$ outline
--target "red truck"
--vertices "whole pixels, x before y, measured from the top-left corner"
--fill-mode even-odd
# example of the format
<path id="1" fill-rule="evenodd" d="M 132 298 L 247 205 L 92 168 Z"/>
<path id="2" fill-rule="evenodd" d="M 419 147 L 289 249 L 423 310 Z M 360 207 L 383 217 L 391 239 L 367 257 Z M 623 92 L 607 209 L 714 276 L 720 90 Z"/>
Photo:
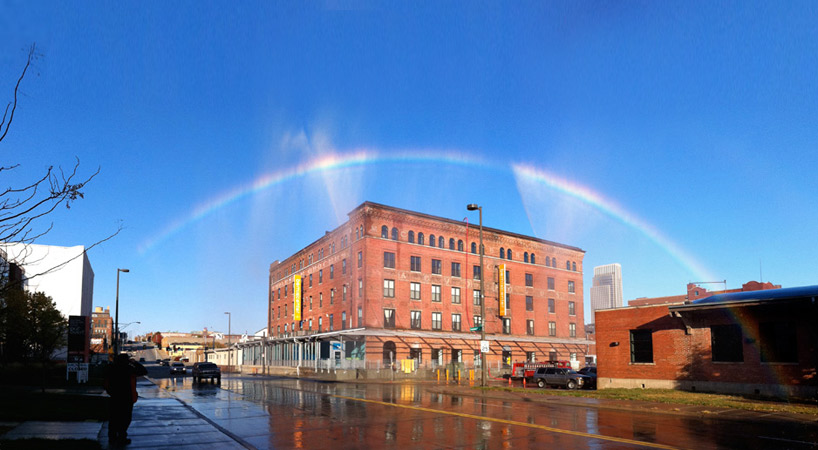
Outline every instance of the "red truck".
<path id="1" fill-rule="evenodd" d="M 571 368 L 569 361 L 546 361 L 548 362 L 537 363 L 519 362 L 513 363 L 510 378 L 515 379 L 522 379 L 531 380 L 536 369 L 553 367 L 560 368 Z"/>

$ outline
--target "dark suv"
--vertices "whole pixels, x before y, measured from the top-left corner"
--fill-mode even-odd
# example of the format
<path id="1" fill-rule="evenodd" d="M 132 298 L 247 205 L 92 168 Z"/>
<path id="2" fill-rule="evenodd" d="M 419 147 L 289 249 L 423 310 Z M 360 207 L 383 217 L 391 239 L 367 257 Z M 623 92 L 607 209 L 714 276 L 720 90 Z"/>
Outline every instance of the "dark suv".
<path id="1" fill-rule="evenodd" d="M 193 381 L 201 383 L 202 380 L 208 378 L 217 382 L 220 383 L 221 376 L 220 369 L 215 363 L 209 362 L 197 362 L 193 364 L 192 373 Z"/>
<path id="2" fill-rule="evenodd" d="M 569 389 L 575 389 L 583 387 L 588 381 L 590 377 L 578 373 L 571 369 L 554 367 L 538 368 L 533 376 L 533 380 L 538 383 L 539 388 L 555 386 L 565 387 Z"/>

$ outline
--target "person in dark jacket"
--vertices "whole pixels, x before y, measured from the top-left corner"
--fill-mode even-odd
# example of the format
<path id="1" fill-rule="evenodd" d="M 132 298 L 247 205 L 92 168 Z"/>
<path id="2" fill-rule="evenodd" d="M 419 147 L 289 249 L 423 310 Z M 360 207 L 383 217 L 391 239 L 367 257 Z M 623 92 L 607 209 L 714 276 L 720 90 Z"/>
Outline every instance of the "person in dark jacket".
<path id="1" fill-rule="evenodd" d="M 109 406 L 109 442 L 115 445 L 125 445 L 131 442 L 127 435 L 127 430 L 131 422 L 134 403 L 137 401 L 136 378 L 147 374 L 147 370 L 140 364 L 130 359 L 127 354 L 119 354 L 114 358 L 114 362 L 108 366 L 105 378 L 105 388 L 111 399 Z"/>

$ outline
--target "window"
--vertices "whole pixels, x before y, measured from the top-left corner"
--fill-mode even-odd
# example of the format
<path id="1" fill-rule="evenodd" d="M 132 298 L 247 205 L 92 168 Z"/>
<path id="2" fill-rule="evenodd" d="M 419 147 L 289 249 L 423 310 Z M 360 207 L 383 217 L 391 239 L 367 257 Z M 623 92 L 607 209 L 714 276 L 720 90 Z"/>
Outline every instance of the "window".
<path id="1" fill-rule="evenodd" d="M 575 282 L 573 281 L 568 281 L 568 292 L 571 293 L 575 293 Z"/>
<path id="2" fill-rule="evenodd" d="M 394 269 L 395 267 L 395 254 L 391 252 L 384 252 L 384 267 L 386 268 L 390 268 Z"/>
<path id="3" fill-rule="evenodd" d="M 480 290 L 473 290 L 473 304 L 477 306 L 480 306 L 481 302 L 481 299 Z"/>
<path id="4" fill-rule="evenodd" d="M 505 283 L 508 285 L 512 284 L 511 283 L 510 271 L 508 270 L 506 270 L 505 273 Z"/>
<path id="5" fill-rule="evenodd" d="M 452 304 L 460 304 L 461 302 L 461 292 L 459 287 L 452 287 L 451 290 L 451 300 Z"/>
<path id="6" fill-rule="evenodd" d="M 449 249 L 451 250 L 455 250 L 455 240 L 452 238 L 450 238 L 449 241 Z"/>
<path id="7" fill-rule="evenodd" d="M 410 317 L 410 327 L 413 329 L 421 329 L 421 312 L 419 311 L 410 311 L 411 316 Z"/>
<path id="8" fill-rule="evenodd" d="M 346 329 L 346 311 L 343 311 L 342 313 L 341 326 L 341 330 Z"/>
<path id="9" fill-rule="evenodd" d="M 794 323 L 790 322 L 768 322 L 759 324 L 759 337 L 762 362 L 779 363 L 798 363 L 796 327 Z"/>
<path id="10" fill-rule="evenodd" d="M 568 309 L 569 315 L 576 315 L 575 306 L 575 302 L 573 301 L 569 301 L 568 305 Z"/>
<path id="11" fill-rule="evenodd" d="M 358 298 L 362 298 L 363 290 L 363 284 L 362 279 L 358 279 Z"/>
<path id="12" fill-rule="evenodd" d="M 577 271 L 576 264 L 576 262 L 572 262 L 572 269 L 570 270 L 574 271 Z"/>
<path id="13" fill-rule="evenodd" d="M 415 241 L 415 236 L 414 231 L 411 231 L 411 229 L 408 233 L 408 242 L 410 243 L 414 243 Z"/>
<path id="14" fill-rule="evenodd" d="M 395 328 L 395 310 L 393 309 L 384 309 L 384 328 Z"/>
<path id="15" fill-rule="evenodd" d="M 358 252 L 357 261 L 357 267 L 360 268 L 362 267 L 362 252 L 360 251 Z"/>
<path id="16" fill-rule="evenodd" d="M 536 352 L 530 351 L 528 352 L 526 352 L 526 361 L 530 363 L 536 363 Z"/>
<path id="17" fill-rule="evenodd" d="M 330 265 L 330 278 L 331 280 L 334 279 L 334 265 Z"/>
<path id="18" fill-rule="evenodd" d="M 323 269 L 320 269 L 319 272 L 319 283 L 320 285 L 323 281 Z"/>
<path id="19" fill-rule="evenodd" d="M 388 239 L 388 227 L 385 225 L 384 224 L 381 228 L 381 238 Z"/>
<path id="20" fill-rule="evenodd" d="M 500 249 L 499 256 L 501 259 L 505 259 L 505 249 L 501 247 Z"/>
<path id="21" fill-rule="evenodd" d="M 471 253 L 476 254 L 477 252 L 477 244 L 473 242 L 471 244 Z"/>
<path id="22" fill-rule="evenodd" d="M 342 274 L 346 274 L 346 269 L 347 265 L 346 263 L 346 259 L 343 259 L 342 262 Z"/>
<path id="23" fill-rule="evenodd" d="M 552 361 L 557 361 L 558 359 L 558 355 L 556 351 L 550 351 L 549 354 L 549 360 Z"/>
<path id="24" fill-rule="evenodd" d="M 533 303 L 533 296 L 526 296 L 526 311 L 532 311 L 534 310 Z"/>
<path id="25" fill-rule="evenodd" d="M 411 282 L 410 285 L 410 298 L 413 300 L 420 300 L 421 298 L 420 287 L 420 283 L 416 282 Z"/>
<path id="26" fill-rule="evenodd" d="M 510 293 L 506 293 L 505 298 L 505 306 L 508 313 L 510 313 L 510 305 L 511 307 L 510 298 Z"/>
<path id="27" fill-rule="evenodd" d="M 323 292 L 319 293 L 319 308 L 323 307 Z"/>
<path id="28" fill-rule="evenodd" d="M 438 275 L 442 274 L 442 264 L 441 260 L 433 259 L 432 260 L 432 274 L 438 274 Z"/>
<path id="29" fill-rule="evenodd" d="M 318 332 L 321 332 L 322 330 L 323 321 L 323 317 L 319 317 L 318 320 Z"/>
<path id="30" fill-rule="evenodd" d="M 480 280 L 481 275 L 480 266 L 478 265 L 474 266 L 473 267 L 473 279 L 476 280 Z"/>
<path id="31" fill-rule="evenodd" d="M 536 264 L 535 254 L 533 253 L 532 252 L 530 259 L 531 264 Z"/>
<path id="32" fill-rule="evenodd" d="M 528 287 L 533 287 L 533 274 L 527 273 L 525 275 L 525 285 Z"/>
<path id="33" fill-rule="evenodd" d="M 740 326 L 736 324 L 728 325 L 715 325 L 710 327 L 711 335 L 712 362 L 743 362 L 743 352 L 742 335 Z"/>
<path id="34" fill-rule="evenodd" d="M 461 267 L 460 263 L 456 262 L 452 262 L 451 265 L 451 276 L 454 277 L 460 277 L 461 275 Z"/>
<path id="35" fill-rule="evenodd" d="M 360 231 L 357 227 L 356 230 L 356 242 L 360 237 Z"/>
<path id="36" fill-rule="evenodd" d="M 362 306 L 358 306 L 357 321 L 357 327 L 362 327 Z"/>
<path id="37" fill-rule="evenodd" d="M 436 246 L 436 239 L 434 234 L 431 234 L 429 238 L 429 246 L 434 247 Z"/>
<path id="38" fill-rule="evenodd" d="M 309 282 L 309 287 L 312 287 L 313 285 L 313 274 L 309 274 L 309 278 L 308 276 Z"/>
<path id="39" fill-rule="evenodd" d="M 394 298 L 395 296 L 395 284 L 394 280 L 386 279 L 384 279 L 383 286 L 383 296 L 389 298 Z"/>
<path id="40" fill-rule="evenodd" d="M 431 301 L 434 302 L 441 302 L 441 286 L 439 285 L 432 285 L 431 290 Z"/>
<path id="41" fill-rule="evenodd" d="M 333 305 L 334 303 L 334 299 L 335 289 L 331 289 L 330 292 L 330 305 Z"/>
<path id="42" fill-rule="evenodd" d="M 550 260 L 551 260 L 549 256 L 546 257 L 546 261 L 545 265 L 548 267 L 550 267 Z"/>
<path id="43" fill-rule="evenodd" d="M 547 282 L 547 286 L 548 290 L 555 290 L 555 279 L 552 277 L 548 277 Z"/>
<path id="44" fill-rule="evenodd" d="M 442 328 L 442 313 L 440 312 L 433 312 L 432 315 L 432 329 L 435 330 L 441 330 Z"/>
<path id="45" fill-rule="evenodd" d="M 442 249 L 445 248 L 445 242 L 444 237 L 440 236 L 438 242 L 438 247 Z"/>
<path id="46" fill-rule="evenodd" d="M 309 319 L 308 324 L 308 330 L 311 331 L 312 331 L 313 327 L 313 319 Z"/>
<path id="47" fill-rule="evenodd" d="M 457 250 L 462 252 L 464 249 L 464 243 L 462 240 L 458 240 L 457 245 Z"/>
<path id="48" fill-rule="evenodd" d="M 345 302 L 347 299 L 347 285 L 345 284 L 342 289 L 342 302 Z"/>
<path id="49" fill-rule="evenodd" d="M 452 331 L 460 331 L 461 329 L 461 318 L 460 314 L 452 314 Z"/>
<path id="50" fill-rule="evenodd" d="M 576 324 L 574 323 L 569 323 L 569 337 L 576 337 Z"/>
<path id="51" fill-rule="evenodd" d="M 529 262 L 529 257 L 528 252 L 524 252 L 524 262 L 527 263 Z"/>
<path id="52" fill-rule="evenodd" d="M 548 324 L 548 334 L 553 337 L 556 336 L 556 322 L 552 321 L 549 321 Z"/>
<path id="53" fill-rule="evenodd" d="M 653 363 L 652 329 L 639 329 L 637 330 L 630 330 L 630 343 L 631 363 Z"/>
<path id="54" fill-rule="evenodd" d="M 556 257 L 553 257 L 552 259 L 552 263 L 551 267 L 556 268 L 557 266 L 557 261 Z"/>
<path id="55" fill-rule="evenodd" d="M 309 296 L 309 309 L 312 310 L 313 304 L 313 296 Z"/>
<path id="56" fill-rule="evenodd" d="M 508 260 L 512 260 L 513 259 L 512 256 L 512 251 L 513 250 L 509 249 L 507 251 L 507 258 Z"/>
<path id="57" fill-rule="evenodd" d="M 397 241 L 399 236 L 399 233 L 397 228 L 392 228 L 391 233 L 391 239 Z"/>
<path id="58" fill-rule="evenodd" d="M 528 319 L 527 322 L 526 331 L 527 335 L 534 335 L 534 320 L 532 319 Z"/>
<path id="59" fill-rule="evenodd" d="M 333 314 L 329 314 L 329 331 L 333 331 L 334 329 L 334 319 Z"/>
<path id="60" fill-rule="evenodd" d="M 422 233 L 418 233 L 418 244 L 420 245 L 424 245 L 424 234 Z"/>
<path id="61" fill-rule="evenodd" d="M 475 327 L 481 326 L 482 324 L 482 317 L 478 315 L 474 315 L 476 316 L 473 316 L 473 322 Z"/>
<path id="62" fill-rule="evenodd" d="M 571 270 L 571 266 L 570 261 L 566 261 L 566 270 L 570 271 Z"/>
<path id="63" fill-rule="evenodd" d="M 503 318 L 502 333 L 505 334 L 511 334 L 511 319 L 509 318 Z"/>
<path id="64" fill-rule="evenodd" d="M 421 257 L 417 256 L 411 256 L 410 259 L 410 270 L 416 272 L 420 272 L 421 270 Z"/>

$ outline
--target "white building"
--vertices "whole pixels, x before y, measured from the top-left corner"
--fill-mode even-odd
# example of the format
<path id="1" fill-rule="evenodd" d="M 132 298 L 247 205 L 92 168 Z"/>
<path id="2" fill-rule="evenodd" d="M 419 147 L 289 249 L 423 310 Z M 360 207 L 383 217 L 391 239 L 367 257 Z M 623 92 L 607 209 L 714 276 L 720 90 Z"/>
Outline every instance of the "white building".
<path id="1" fill-rule="evenodd" d="M 24 289 L 29 292 L 41 292 L 53 299 L 59 311 L 67 318 L 71 315 L 81 315 L 90 317 L 92 313 L 94 274 L 86 254 L 84 246 L 65 247 L 33 244 L 9 243 L 0 243 L 0 254 L 4 254 L 6 262 L 15 264 L 22 269 L 22 280 Z"/>
<path id="2" fill-rule="evenodd" d="M 600 266 L 594 268 L 594 275 L 590 292 L 592 314 L 591 315 L 591 322 L 594 323 L 594 317 L 597 310 L 623 307 L 622 279 L 620 264 L 615 263 L 606 265 Z"/>

